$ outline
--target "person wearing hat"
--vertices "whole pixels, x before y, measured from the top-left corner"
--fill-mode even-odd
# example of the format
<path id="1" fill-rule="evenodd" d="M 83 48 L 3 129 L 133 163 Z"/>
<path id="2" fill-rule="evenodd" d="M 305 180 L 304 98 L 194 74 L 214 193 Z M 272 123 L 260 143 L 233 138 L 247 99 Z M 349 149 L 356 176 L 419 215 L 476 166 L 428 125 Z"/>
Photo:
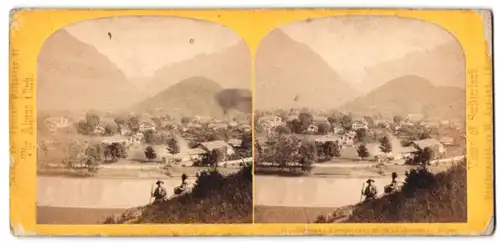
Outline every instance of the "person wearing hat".
<path id="1" fill-rule="evenodd" d="M 163 186 L 164 182 L 162 180 L 158 180 L 156 183 L 157 186 L 152 195 L 152 197 L 154 197 L 155 198 L 154 203 L 162 202 L 166 200 L 167 195 L 166 190 Z"/>
<path id="2" fill-rule="evenodd" d="M 184 192 L 188 189 L 189 185 L 189 183 L 188 178 L 186 174 L 182 174 L 181 179 L 181 185 L 179 186 L 174 189 L 175 193 L 176 194 L 180 194 Z"/>
<path id="3" fill-rule="evenodd" d="M 398 176 L 396 172 L 393 172 L 391 175 L 392 179 L 391 183 L 384 188 L 384 193 L 389 194 L 399 190 L 399 186 L 398 179 L 397 181 Z"/>
<path id="4" fill-rule="evenodd" d="M 372 183 L 376 182 L 371 178 L 366 181 L 367 185 L 363 191 L 362 190 L 362 195 L 366 196 L 365 197 L 365 201 L 375 199 L 376 196 L 378 192 L 377 193 L 377 188 Z"/>

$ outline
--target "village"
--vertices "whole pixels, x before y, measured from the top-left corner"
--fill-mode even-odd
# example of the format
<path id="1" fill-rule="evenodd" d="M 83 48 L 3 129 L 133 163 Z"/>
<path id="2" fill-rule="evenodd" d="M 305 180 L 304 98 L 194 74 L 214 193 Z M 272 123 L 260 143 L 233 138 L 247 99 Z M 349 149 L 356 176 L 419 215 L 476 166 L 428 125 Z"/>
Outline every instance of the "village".
<path id="1" fill-rule="evenodd" d="M 257 111 L 255 116 L 256 134 L 256 156 L 255 169 L 257 174 L 262 173 L 296 171 L 296 173 L 309 173 L 326 174 L 329 166 L 338 167 L 342 166 L 357 168 L 363 165 L 385 167 L 418 165 L 422 163 L 435 166 L 449 163 L 465 155 L 465 132 L 464 121 L 459 119 L 431 118 L 419 113 L 392 116 L 375 114 L 374 116 L 347 114 L 336 111 L 314 111 L 306 110 L 298 111 L 293 109 L 289 111 L 280 110 L 272 111 Z M 405 167 L 400 167 L 400 171 L 404 173 Z M 303 142 L 308 142 L 313 145 L 308 146 Z M 286 151 L 279 155 L 275 152 Z"/>
<path id="2" fill-rule="evenodd" d="M 222 167 L 222 171 L 235 172 L 245 163 L 250 163 L 252 154 L 251 147 L 252 134 L 251 130 L 250 119 L 242 118 L 237 118 L 227 121 L 198 116 L 177 118 L 166 114 L 153 116 L 147 113 L 116 116 L 106 114 L 102 115 L 96 112 L 85 112 L 70 118 L 63 116 L 49 116 L 43 119 L 39 125 L 39 149 L 40 159 L 38 169 L 39 174 L 49 174 L 57 172 L 68 175 L 132 177 L 144 176 L 155 177 L 170 175 L 175 172 L 193 175 L 202 169 L 208 167 Z"/>

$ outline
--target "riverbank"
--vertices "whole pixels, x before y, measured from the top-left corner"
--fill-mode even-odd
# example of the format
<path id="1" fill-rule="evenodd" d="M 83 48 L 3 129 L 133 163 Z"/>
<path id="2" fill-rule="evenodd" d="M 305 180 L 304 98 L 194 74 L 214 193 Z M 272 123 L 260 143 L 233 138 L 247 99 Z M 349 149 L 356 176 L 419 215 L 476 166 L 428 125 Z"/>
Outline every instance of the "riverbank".
<path id="1" fill-rule="evenodd" d="M 318 216 L 331 213 L 338 208 L 318 207 L 294 207 L 272 206 L 268 206 L 256 205 L 254 208 L 255 221 L 259 223 L 314 223 Z"/>

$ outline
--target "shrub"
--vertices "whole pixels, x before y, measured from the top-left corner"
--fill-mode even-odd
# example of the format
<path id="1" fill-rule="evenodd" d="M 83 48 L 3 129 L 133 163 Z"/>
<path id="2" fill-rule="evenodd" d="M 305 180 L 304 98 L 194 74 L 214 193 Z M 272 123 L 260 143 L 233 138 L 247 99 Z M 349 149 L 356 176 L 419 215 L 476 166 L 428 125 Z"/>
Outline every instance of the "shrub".
<path id="1" fill-rule="evenodd" d="M 211 192 L 216 189 L 220 188 L 224 181 L 224 176 L 217 170 L 209 170 L 205 171 L 202 171 L 197 177 L 192 193 L 194 197 L 204 197 Z"/>
<path id="2" fill-rule="evenodd" d="M 372 223 L 436 223 L 467 222 L 467 196 L 466 167 L 464 161 L 443 172 L 433 174 L 423 167 L 408 172 L 406 181 L 403 187 L 402 191 L 394 193 L 372 201 L 365 202 L 352 206 L 348 206 L 343 210 L 341 208 L 325 218 L 321 218 L 317 221 L 322 221 L 326 218 L 328 222 Z M 339 216 L 343 216 L 342 220 L 338 222 Z M 340 211 L 344 211 L 343 215 Z"/>
<path id="3" fill-rule="evenodd" d="M 238 172 L 225 177 L 214 171 L 203 172 L 199 175 L 192 192 L 172 198 L 163 203 L 150 205 L 129 209 L 119 215 L 106 218 L 105 224 L 136 224 L 159 223 L 185 223 L 189 224 L 196 223 L 252 223 L 252 165 L 247 165 Z"/>

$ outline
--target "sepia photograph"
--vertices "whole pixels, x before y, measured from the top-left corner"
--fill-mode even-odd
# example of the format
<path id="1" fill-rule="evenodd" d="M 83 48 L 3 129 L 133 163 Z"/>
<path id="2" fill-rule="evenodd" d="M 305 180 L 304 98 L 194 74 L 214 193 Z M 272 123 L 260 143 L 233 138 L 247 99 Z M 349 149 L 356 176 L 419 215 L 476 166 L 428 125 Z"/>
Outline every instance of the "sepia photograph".
<path id="1" fill-rule="evenodd" d="M 255 55 L 254 120 L 254 210 L 256 223 L 446 223 L 467 222 L 466 135 L 466 78 L 465 55 L 461 45 L 454 36 L 440 26 L 422 20 L 392 16 L 341 16 L 302 20 L 283 25 L 267 34 L 260 43 Z"/>
<path id="2" fill-rule="evenodd" d="M 245 42 L 233 31 L 220 24 L 181 17 L 123 16 L 87 20 L 70 24 L 54 31 L 44 42 L 38 55 L 36 79 L 37 117 L 37 190 L 36 204 L 37 224 L 138 224 L 161 223 L 252 223 L 252 77 L 250 52 Z"/>

